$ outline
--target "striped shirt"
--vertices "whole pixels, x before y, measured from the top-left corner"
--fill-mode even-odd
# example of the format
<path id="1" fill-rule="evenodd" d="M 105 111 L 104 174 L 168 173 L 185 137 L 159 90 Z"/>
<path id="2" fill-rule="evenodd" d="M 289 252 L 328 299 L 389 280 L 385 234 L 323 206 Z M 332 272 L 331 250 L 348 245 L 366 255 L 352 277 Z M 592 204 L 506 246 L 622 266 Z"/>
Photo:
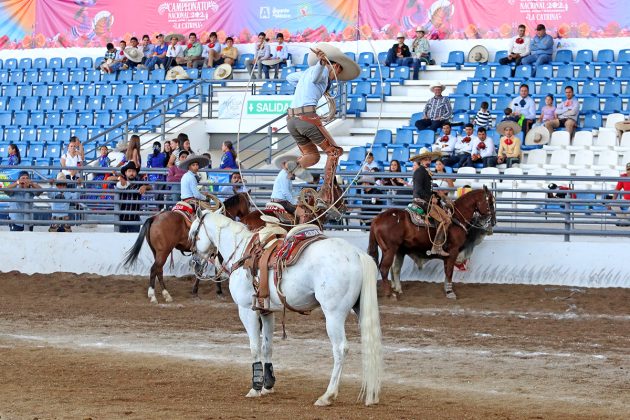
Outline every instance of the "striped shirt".
<path id="1" fill-rule="evenodd" d="M 425 106 L 424 115 L 430 119 L 434 121 L 447 120 L 452 117 L 452 108 L 448 97 L 442 96 L 435 96 L 429 100 Z"/>
<path id="2" fill-rule="evenodd" d="M 476 125 L 480 127 L 489 128 L 491 124 L 491 114 L 480 109 L 476 115 L 475 118 L 475 125 Z"/>

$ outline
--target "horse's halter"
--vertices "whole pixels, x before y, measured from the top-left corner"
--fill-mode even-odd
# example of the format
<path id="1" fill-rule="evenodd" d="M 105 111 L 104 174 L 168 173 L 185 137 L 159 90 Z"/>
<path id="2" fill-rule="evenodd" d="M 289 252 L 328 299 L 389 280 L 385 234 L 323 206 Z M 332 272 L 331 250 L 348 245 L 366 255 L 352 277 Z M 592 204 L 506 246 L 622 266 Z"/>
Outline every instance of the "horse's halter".
<path id="1" fill-rule="evenodd" d="M 490 226 L 494 226 L 496 224 L 496 220 L 494 216 L 493 207 L 490 203 L 489 192 L 484 186 L 484 196 L 487 208 L 487 212 L 483 213 L 479 206 L 479 202 L 475 199 L 475 207 L 470 221 L 469 222 L 457 220 L 466 231 L 469 227 L 487 230 Z M 463 219 L 465 218 L 458 209 L 454 206 L 453 207 L 454 211 Z"/>

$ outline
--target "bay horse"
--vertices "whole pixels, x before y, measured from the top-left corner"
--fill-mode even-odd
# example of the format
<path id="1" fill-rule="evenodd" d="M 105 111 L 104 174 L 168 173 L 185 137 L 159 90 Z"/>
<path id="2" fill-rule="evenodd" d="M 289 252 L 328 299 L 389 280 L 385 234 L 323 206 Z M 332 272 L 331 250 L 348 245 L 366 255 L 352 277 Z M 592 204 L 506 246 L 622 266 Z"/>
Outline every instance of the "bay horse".
<path id="1" fill-rule="evenodd" d="M 337 396 L 344 359 L 348 349 L 345 331 L 345 321 L 352 308 L 359 318 L 363 365 L 363 374 L 361 394 L 366 405 L 376 404 L 379 398 L 382 370 L 381 333 L 376 290 L 377 268 L 369 255 L 340 238 L 327 238 L 314 242 L 308 246 L 294 264 L 284 269 L 279 288 L 286 299 L 287 306 L 299 311 L 309 311 L 320 306 L 325 316 L 326 329 L 332 345 L 334 364 L 329 384 L 325 393 L 318 398 L 315 405 L 322 406 L 330 405 Z M 252 387 L 246 397 L 257 397 L 272 392 L 275 381 L 272 363 L 272 344 L 274 328 L 274 313 L 284 309 L 274 281 L 269 281 L 270 297 L 270 312 L 264 312 L 252 310 L 252 297 L 255 291 L 250 271 L 241 265 L 237 265 L 230 275 L 230 292 L 234 301 L 238 306 L 239 315 L 249 337 L 253 366 Z M 220 214 L 206 211 L 191 225 L 190 238 L 196 241 L 196 250 L 207 259 L 216 250 L 225 257 L 224 267 L 231 267 L 241 259 L 253 235 L 243 224 L 235 222 Z M 269 271 L 269 279 L 274 277 L 273 270 Z"/>
<path id="2" fill-rule="evenodd" d="M 496 215 L 493 195 L 484 185 L 484 188 L 471 191 L 456 200 L 453 205 L 453 222 L 449 227 L 445 249 L 449 253 L 448 257 L 426 254 L 432 247 L 431 238 L 435 238 L 435 229 L 431 227 L 429 236 L 425 227 L 420 227 L 413 224 L 407 211 L 400 209 L 390 209 L 381 213 L 373 219 L 370 229 L 368 252 L 378 264 L 381 275 L 383 290 L 387 296 L 391 296 L 392 292 L 388 274 L 391 267 L 396 262 L 399 270 L 404 255 L 410 255 L 415 262 L 421 268 L 421 260 L 438 258 L 443 260 L 445 275 L 444 289 L 447 298 L 456 299 L 452 284 L 452 277 L 455 264 L 459 254 L 463 249 L 468 237 L 469 230 L 474 227 L 473 220 L 477 214 L 483 219 L 488 220 L 493 227 L 496 223 Z M 379 264 L 378 255 L 379 247 L 382 254 Z"/>
<path id="3" fill-rule="evenodd" d="M 155 294 L 155 282 L 158 278 L 162 291 L 162 295 L 166 302 L 172 302 L 172 298 L 166 288 L 163 278 L 163 268 L 172 252 L 176 249 L 183 253 L 192 251 L 192 244 L 189 240 L 189 223 L 185 216 L 178 212 L 164 210 L 146 219 L 141 228 L 137 238 L 131 249 L 125 254 L 124 265 L 131 266 L 136 262 L 139 255 L 145 238 L 155 258 L 150 270 L 148 294 L 151 303 L 158 303 Z M 223 204 L 226 213 L 232 218 L 241 218 L 249 213 L 249 200 L 246 194 L 240 193 L 225 200 Z M 200 276 L 196 273 L 192 291 L 193 296 L 197 295 Z M 221 282 L 216 282 L 216 292 L 219 297 L 223 294 Z M 218 199 L 214 196 L 215 205 L 219 207 Z"/>

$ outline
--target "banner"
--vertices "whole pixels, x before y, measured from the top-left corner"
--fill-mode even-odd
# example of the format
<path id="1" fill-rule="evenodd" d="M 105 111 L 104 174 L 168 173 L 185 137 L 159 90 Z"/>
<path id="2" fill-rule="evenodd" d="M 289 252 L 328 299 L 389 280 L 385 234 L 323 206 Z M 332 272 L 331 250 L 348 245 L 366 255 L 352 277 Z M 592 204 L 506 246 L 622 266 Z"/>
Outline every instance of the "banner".
<path id="1" fill-rule="evenodd" d="M 394 39 L 399 31 L 413 38 L 417 26 L 424 27 L 429 39 L 457 39 L 508 38 L 514 35 L 519 24 L 526 24 L 531 35 L 537 23 L 544 23 L 553 37 L 609 38 L 630 36 L 630 9 L 626 0 L 282 0 L 137 0 L 124 2 L 119 0 L 5 0 L 0 3 L 0 49 L 60 47 L 103 47 L 106 43 L 135 36 L 195 32 L 204 42 L 211 31 L 216 31 L 222 43 L 227 36 L 235 37 L 236 43 L 253 42 L 259 32 L 264 31 L 269 38 L 274 38 L 276 32 L 281 32 L 292 42 L 349 41 L 360 39 Z"/>

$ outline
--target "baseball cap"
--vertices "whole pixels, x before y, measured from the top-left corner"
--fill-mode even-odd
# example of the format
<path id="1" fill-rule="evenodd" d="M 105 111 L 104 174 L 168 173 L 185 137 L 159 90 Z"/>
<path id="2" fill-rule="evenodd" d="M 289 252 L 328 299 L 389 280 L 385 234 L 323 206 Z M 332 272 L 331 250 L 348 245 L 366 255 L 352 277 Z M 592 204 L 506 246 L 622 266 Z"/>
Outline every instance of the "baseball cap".
<path id="1" fill-rule="evenodd" d="M 538 24 L 536 28 L 537 31 L 541 30 L 545 30 L 546 28 L 545 29 L 545 25 L 542 24 Z"/>

